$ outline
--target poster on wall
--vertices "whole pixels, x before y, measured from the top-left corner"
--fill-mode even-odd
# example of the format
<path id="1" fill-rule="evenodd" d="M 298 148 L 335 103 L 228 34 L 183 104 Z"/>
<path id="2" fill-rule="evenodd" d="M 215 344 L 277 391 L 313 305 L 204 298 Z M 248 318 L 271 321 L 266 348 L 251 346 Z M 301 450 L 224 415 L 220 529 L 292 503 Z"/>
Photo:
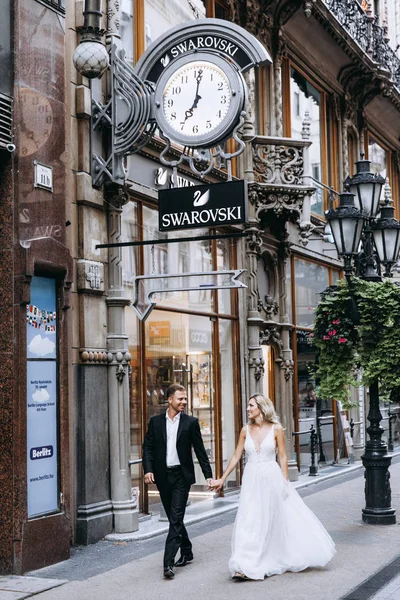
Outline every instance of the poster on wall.
<path id="1" fill-rule="evenodd" d="M 58 509 L 57 452 L 57 410 L 56 361 L 28 361 L 27 370 L 27 452 L 28 496 L 28 517 L 50 512 Z"/>
<path id="2" fill-rule="evenodd" d="M 57 402 L 57 362 L 56 325 L 56 283 L 54 279 L 34 276 L 31 281 L 31 293 L 30 302 L 26 307 L 27 353 L 27 475 L 28 501 L 28 518 L 58 510 L 58 460 L 57 451 L 58 435 Z"/>
<path id="3" fill-rule="evenodd" d="M 26 307 L 27 341 L 27 358 L 51 359 L 56 359 L 56 301 L 55 280 L 42 277 L 33 277 L 31 283 L 31 301 Z"/>

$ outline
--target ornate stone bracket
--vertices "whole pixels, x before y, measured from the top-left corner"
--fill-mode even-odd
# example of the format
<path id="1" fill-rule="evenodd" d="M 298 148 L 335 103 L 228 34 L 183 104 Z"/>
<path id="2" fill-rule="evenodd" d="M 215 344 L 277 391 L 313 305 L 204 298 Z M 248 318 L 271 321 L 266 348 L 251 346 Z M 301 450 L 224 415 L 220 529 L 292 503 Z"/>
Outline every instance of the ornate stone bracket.
<path id="1" fill-rule="evenodd" d="M 295 223 L 301 220 L 304 196 L 314 194 L 315 188 L 304 184 L 305 173 L 304 168 L 304 152 L 310 145 L 310 140 L 295 140 L 288 138 L 281 138 L 265 136 L 258 136 L 252 141 L 254 181 L 249 183 L 249 200 L 253 204 L 257 218 L 260 219 L 265 212 L 271 211 L 278 217 L 285 217 Z"/>

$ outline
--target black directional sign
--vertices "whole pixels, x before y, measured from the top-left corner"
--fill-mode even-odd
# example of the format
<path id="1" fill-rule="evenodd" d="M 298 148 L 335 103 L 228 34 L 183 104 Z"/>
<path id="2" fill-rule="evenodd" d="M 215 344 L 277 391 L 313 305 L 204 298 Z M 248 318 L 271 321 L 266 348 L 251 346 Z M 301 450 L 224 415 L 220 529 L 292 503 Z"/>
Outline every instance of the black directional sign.
<path id="1" fill-rule="evenodd" d="M 159 190 L 159 230 L 164 231 L 197 228 L 205 228 L 246 223 L 247 217 L 247 186 L 244 180 L 223 183 Z"/>

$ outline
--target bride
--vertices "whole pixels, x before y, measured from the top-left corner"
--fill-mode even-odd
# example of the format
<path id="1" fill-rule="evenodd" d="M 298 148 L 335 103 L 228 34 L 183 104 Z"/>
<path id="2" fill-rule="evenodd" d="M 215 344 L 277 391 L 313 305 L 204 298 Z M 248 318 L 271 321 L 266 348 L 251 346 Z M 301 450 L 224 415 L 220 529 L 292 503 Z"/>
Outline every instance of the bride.
<path id="1" fill-rule="evenodd" d="M 300 571 L 310 567 L 324 567 L 336 553 L 333 541 L 318 519 L 303 502 L 295 489 L 288 481 L 288 467 L 283 429 L 275 412 L 272 402 L 258 393 L 249 398 L 247 410 L 250 423 L 241 430 L 237 447 L 222 477 L 212 483 L 212 488 L 219 491 L 245 451 L 247 460 L 242 483 L 239 506 L 234 526 L 232 541 L 232 554 L 228 564 L 233 580 L 247 579 L 260 580 L 267 576 L 281 574 L 287 571 Z M 280 467 L 275 459 L 277 450 Z"/>

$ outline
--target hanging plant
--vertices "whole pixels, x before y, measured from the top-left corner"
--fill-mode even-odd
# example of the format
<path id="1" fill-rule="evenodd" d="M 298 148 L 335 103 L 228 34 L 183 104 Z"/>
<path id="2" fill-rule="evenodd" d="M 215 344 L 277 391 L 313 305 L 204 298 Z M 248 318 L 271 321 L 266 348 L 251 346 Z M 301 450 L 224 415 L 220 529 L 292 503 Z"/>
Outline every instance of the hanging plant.
<path id="1" fill-rule="evenodd" d="M 400 288 L 394 283 L 387 280 L 383 282 L 367 282 L 354 277 L 350 287 L 346 280 L 341 280 L 338 286 L 332 286 L 325 291 L 316 311 L 313 339 L 314 346 L 318 348 L 318 362 L 315 373 L 320 383 L 319 395 L 323 399 L 340 400 L 346 408 L 350 406 L 350 385 L 367 385 L 374 381 L 378 381 L 381 395 L 388 397 L 393 389 L 400 388 Z M 357 380 L 361 374 L 361 382 Z"/>

